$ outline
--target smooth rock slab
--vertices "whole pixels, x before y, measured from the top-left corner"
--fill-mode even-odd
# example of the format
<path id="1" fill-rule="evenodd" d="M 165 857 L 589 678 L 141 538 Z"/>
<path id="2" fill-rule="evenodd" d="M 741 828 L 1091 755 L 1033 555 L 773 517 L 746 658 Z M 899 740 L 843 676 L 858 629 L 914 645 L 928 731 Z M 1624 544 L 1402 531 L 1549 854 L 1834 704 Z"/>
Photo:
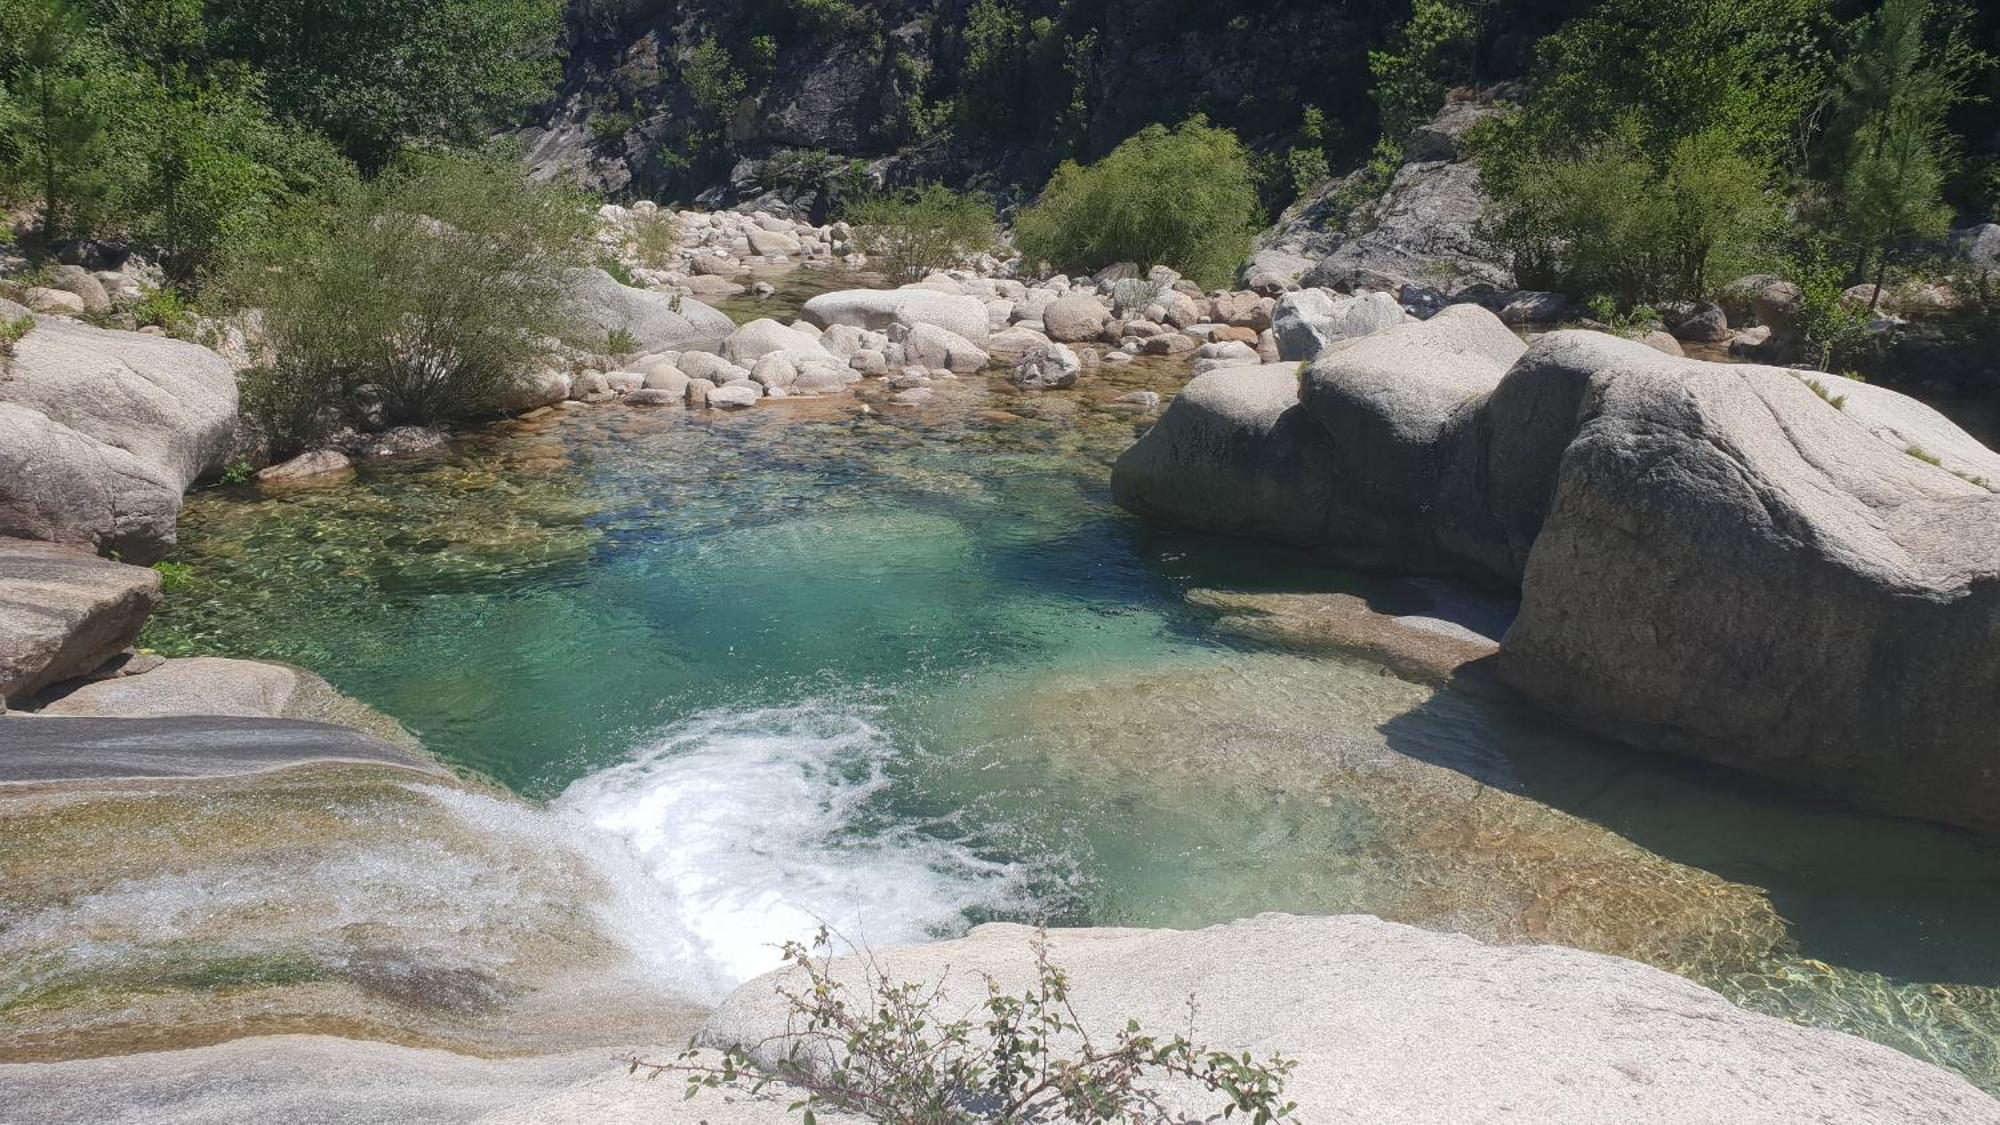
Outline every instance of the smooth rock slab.
<path id="1" fill-rule="evenodd" d="M 926 323 L 961 337 L 975 345 L 984 345 L 991 329 L 985 303 L 973 297 L 940 293 L 934 290 L 905 288 L 893 290 L 843 290 L 817 295 L 806 302 L 800 311 L 804 320 L 825 329 L 841 324 L 880 332 L 899 324 L 910 329 Z"/>
<path id="2" fill-rule="evenodd" d="M 160 595 L 160 576 L 152 570 L 107 560 L 73 549 L 37 542 L 0 538 L 0 701 L 19 702 L 51 683 L 90 672 L 133 642 Z"/>
<path id="3" fill-rule="evenodd" d="M 42 782 L 150 778 L 172 779 L 217 778 L 271 771 L 308 764 L 337 763 L 386 765 L 448 779 L 452 775 L 425 754 L 346 726 L 312 721 L 253 717 L 164 715 L 149 718 L 53 717 L 10 714 L 0 718 L 0 783 Z"/>
<path id="4" fill-rule="evenodd" d="M 1270 914 L 1195 931 L 1098 929 L 1048 931 L 1050 959 L 1068 974 L 1070 1002 L 1092 1036 L 1108 1040 L 1132 1018 L 1161 1035 L 1183 1030 L 1193 995 L 1195 1040 L 1224 1050 L 1284 1054 L 1299 1061 L 1285 1088 L 1304 1122 L 1424 1123 L 1520 1120 L 1545 1125 L 1685 1125 L 1694 1122 L 1824 1125 L 1829 1122 L 1930 1124 L 2000 1122 L 2000 1105 L 1957 1076 L 1869 1042 L 1745 1012 L 1706 988 L 1631 961 L 1556 947 L 1500 947 L 1360 916 L 1310 918 Z M 993 923 L 955 941 L 873 952 L 890 979 L 941 984 L 944 1010 L 970 1009 L 985 998 L 988 978 L 1016 995 L 1035 981 L 1032 928 Z M 703 1029 L 704 1042 L 745 1046 L 767 1060 L 783 1054 L 787 1009 L 774 987 L 798 987 L 798 977 L 778 972 L 747 983 L 731 994 Z M 1220 1109 L 1216 1096 L 1184 1081 L 1158 1085 L 1173 1111 L 1199 1116 Z M 866 980 L 861 958 L 837 959 L 833 974 L 854 988 Z"/>

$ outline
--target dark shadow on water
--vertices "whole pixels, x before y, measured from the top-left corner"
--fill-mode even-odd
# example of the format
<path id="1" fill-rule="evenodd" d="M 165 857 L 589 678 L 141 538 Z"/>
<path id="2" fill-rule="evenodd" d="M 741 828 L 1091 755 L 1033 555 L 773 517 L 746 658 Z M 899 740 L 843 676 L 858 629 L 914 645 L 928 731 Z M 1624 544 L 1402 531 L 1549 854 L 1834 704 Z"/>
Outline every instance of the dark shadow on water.
<path id="1" fill-rule="evenodd" d="M 1488 681 L 1477 687 L 1453 686 L 1380 728 L 1394 749 L 1603 826 L 1667 859 L 1765 890 L 1788 923 L 1803 955 L 1846 968 L 1876 971 L 1895 980 L 2000 986 L 2000 957 L 1994 956 L 1994 937 L 2000 933 L 2000 845 L 1946 827 L 1867 814 L 1721 767 L 1632 749 L 1570 728 Z"/>

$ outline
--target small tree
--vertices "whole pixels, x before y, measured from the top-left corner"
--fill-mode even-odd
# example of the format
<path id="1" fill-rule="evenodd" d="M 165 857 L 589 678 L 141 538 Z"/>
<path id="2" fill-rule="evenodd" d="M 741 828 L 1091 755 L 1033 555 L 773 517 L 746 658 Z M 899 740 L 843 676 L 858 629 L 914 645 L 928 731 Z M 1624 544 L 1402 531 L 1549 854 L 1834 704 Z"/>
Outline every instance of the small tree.
<path id="1" fill-rule="evenodd" d="M 1398 145 L 1438 110 L 1452 86 L 1475 78 L 1476 51 L 1483 15 L 1477 3 L 1464 0 L 1414 0 L 1410 18 L 1393 31 L 1388 48 L 1369 52 L 1369 68 L 1375 80 L 1373 95 L 1379 110 L 1383 137 Z"/>
<path id="2" fill-rule="evenodd" d="M 304 203 L 276 217 L 267 233 L 241 254 L 227 293 L 247 305 L 262 307 L 270 356 L 246 383 L 247 404 L 281 454 L 307 446 L 338 421 L 346 398 L 362 383 L 381 387 L 388 422 L 430 424 L 491 412 L 510 380 L 545 351 L 547 338 L 572 334 L 566 309 L 571 270 L 588 262 L 593 217 L 581 197 L 566 189 L 529 183 L 511 162 L 464 157 L 410 158 L 374 183 L 345 190 L 329 204 Z"/>
<path id="3" fill-rule="evenodd" d="M 960 266 L 980 254 L 990 252 L 996 240 L 996 214 L 989 198 L 980 194 L 961 194 L 934 183 L 899 192 L 870 196 L 848 207 L 843 216 L 855 229 L 860 246 L 894 279 L 913 282 L 936 270 Z"/>
<path id="4" fill-rule="evenodd" d="M 792 1106 L 811 1125 L 817 1110 L 844 1111 L 899 1125 L 1028 1125 L 1033 1122 L 1166 1121 L 1168 1108 L 1148 1082 L 1154 1075 L 1189 1080 L 1217 1097 L 1218 1118 L 1238 1116 L 1252 1125 L 1296 1121 L 1296 1104 L 1283 1100 L 1284 1081 L 1296 1064 L 1275 1054 L 1265 1062 L 1197 1045 L 1186 1035 L 1158 1037 L 1131 1020 L 1107 1043 L 1093 1040 L 1070 1003 L 1070 980 L 1049 958 L 1045 931 L 1033 940 L 1037 982 L 1018 996 L 1004 993 L 990 977 L 979 1017 L 942 1012 L 942 986 L 896 981 L 870 959 L 863 996 L 850 998 L 846 984 L 830 971 L 832 935 L 823 928 L 811 948 L 792 941 L 784 946 L 784 960 L 804 976 L 804 988 L 778 990 L 788 1005 L 787 1052 L 767 1071 L 742 1047 L 732 1047 L 711 1064 L 693 1044 L 671 1063 L 629 1057 L 631 1071 L 683 1076 L 689 1099 L 706 1090 L 745 1084 L 757 1092 L 776 1082 L 801 1095 Z"/>
<path id="5" fill-rule="evenodd" d="M 1866 279 L 1872 261 L 1875 305 L 1894 253 L 1911 242 L 1938 236 L 1948 227 L 1952 212 L 1941 196 L 1957 154 L 1955 142 L 1945 125 L 1947 113 L 1970 98 L 1971 78 L 1993 60 L 1972 47 L 1962 29 L 1962 11 L 1927 0 L 1887 0 L 1865 23 L 1841 72 L 1835 131 L 1847 152 L 1838 179 L 1837 227 L 1854 250 L 1853 280 Z"/>
<path id="6" fill-rule="evenodd" d="M 1085 167 L 1069 161 L 1060 166 L 1034 205 L 1018 216 L 1015 239 L 1027 258 L 1070 272 L 1091 272 L 1122 261 L 1168 266 L 1206 286 L 1226 284 L 1248 254 L 1254 229 L 1262 219 L 1248 156 L 1237 136 L 1196 116 L 1172 131 L 1156 125 L 1134 134 L 1098 163 Z"/>
<path id="7" fill-rule="evenodd" d="M 110 149 L 117 138 L 115 116 L 133 97 L 131 77 L 85 13 L 71 0 L 25 0 L 0 6 L 0 82 L 13 90 L 7 130 L 0 138 L 0 174 L 20 193 L 40 202 L 42 241 L 52 244 L 93 235 L 106 220 L 116 186 Z"/>

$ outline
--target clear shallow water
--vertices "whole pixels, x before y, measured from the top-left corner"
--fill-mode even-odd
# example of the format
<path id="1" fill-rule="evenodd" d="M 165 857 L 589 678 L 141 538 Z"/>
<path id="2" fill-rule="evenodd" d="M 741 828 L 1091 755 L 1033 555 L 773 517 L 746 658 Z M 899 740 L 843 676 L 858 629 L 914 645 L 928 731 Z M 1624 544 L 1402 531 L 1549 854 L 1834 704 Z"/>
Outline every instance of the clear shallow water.
<path id="1" fill-rule="evenodd" d="M 1106 405 L 1136 385 L 1172 390 L 1177 373 L 1146 368 L 1104 376 L 1076 394 L 1023 398 L 978 378 L 944 385 L 946 403 L 922 414 L 857 414 L 849 404 L 797 403 L 724 417 L 592 407 L 492 429 L 413 463 L 371 466 L 349 484 L 279 492 L 224 488 L 192 499 L 181 528 L 193 582 L 171 596 L 145 639 L 162 650 L 272 657 L 302 663 L 407 723 L 436 751 L 549 805 L 562 824 L 612 843 L 645 877 L 632 909 L 655 954 L 714 993 L 772 962 L 771 942 L 805 935 L 822 917 L 872 945 L 949 932 L 989 917 L 1047 917 L 1059 923 L 1200 925 L 1261 910 L 1364 911 L 1502 940 L 1555 940 L 1639 957 L 1694 976 L 1762 1009 L 1870 1035 L 1997 1085 L 2000 855 L 1944 830 L 1848 815 L 1720 773 L 1622 751 L 1579 737 L 1504 702 L 1421 689 L 1354 662 L 1263 651 L 1222 634 L 1180 599 L 1190 586 L 1320 589 L 1347 581 L 1289 553 L 1180 535 L 1123 517 L 1107 499 L 1108 463 L 1144 422 Z"/>

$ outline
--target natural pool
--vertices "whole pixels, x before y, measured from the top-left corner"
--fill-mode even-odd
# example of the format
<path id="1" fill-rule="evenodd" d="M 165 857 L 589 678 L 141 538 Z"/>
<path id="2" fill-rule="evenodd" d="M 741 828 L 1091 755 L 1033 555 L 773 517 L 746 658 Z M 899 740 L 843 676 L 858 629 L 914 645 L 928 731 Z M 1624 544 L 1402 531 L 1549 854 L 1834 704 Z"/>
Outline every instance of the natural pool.
<path id="1" fill-rule="evenodd" d="M 922 412 L 860 412 L 851 402 L 786 402 L 735 415 L 579 407 L 465 436 L 433 456 L 366 467 L 349 482 L 289 490 L 219 489 L 190 498 L 176 558 L 193 568 L 144 638 L 163 651 L 259 656 L 299 662 L 408 724 L 446 759 L 489 775 L 626 852 L 650 878 L 644 917 L 683 958 L 690 987 L 715 991 L 771 963 L 770 942 L 808 932 L 818 917 L 873 945 L 949 932 L 981 919 L 1045 917 L 1059 924 L 1198 925 L 1261 911 L 1364 912 L 1506 940 L 1553 940 L 1637 957 L 1691 975 L 1763 1010 L 1871 1036 L 2000 1086 L 1999 851 L 1938 828 L 1853 815 L 1715 771 L 1633 753 L 1574 734 L 1505 700 L 1414 686 L 1359 660 L 1270 649 L 1231 635 L 1183 599 L 1191 588 L 1318 589 L 1361 584 L 1288 552 L 1179 534 L 1127 518 L 1108 501 L 1108 464 L 1146 422 L 1110 402 L 1136 386 L 1172 392 L 1179 370 L 1137 366 L 1060 395 L 1024 396 L 980 377 L 940 385 L 942 402 Z"/>

